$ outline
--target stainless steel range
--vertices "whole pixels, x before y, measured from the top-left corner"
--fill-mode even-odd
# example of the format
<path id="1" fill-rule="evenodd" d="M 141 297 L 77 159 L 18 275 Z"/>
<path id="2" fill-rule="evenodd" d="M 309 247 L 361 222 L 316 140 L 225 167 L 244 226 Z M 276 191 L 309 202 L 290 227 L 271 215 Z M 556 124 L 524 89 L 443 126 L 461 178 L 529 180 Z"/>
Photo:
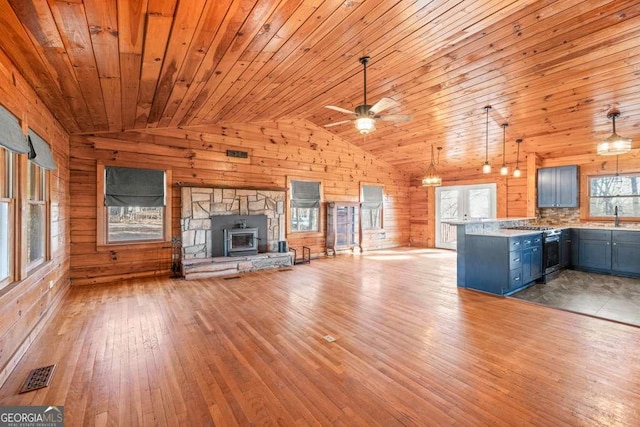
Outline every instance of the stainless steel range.
<path id="1" fill-rule="evenodd" d="M 541 281 L 542 283 L 546 283 L 559 275 L 560 265 L 560 247 L 561 229 L 545 226 L 517 226 L 515 227 L 509 227 L 512 229 L 538 231 L 542 232 L 543 240 L 542 239 L 543 247 L 543 275 Z"/>

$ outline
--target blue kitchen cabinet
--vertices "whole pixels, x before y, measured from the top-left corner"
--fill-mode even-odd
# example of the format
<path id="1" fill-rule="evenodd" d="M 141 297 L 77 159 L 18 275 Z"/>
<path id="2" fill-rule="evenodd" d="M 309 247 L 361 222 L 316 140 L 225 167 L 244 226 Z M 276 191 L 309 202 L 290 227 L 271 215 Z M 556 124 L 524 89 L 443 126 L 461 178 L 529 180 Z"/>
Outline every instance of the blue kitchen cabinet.
<path id="1" fill-rule="evenodd" d="M 572 243 L 572 239 L 573 231 L 570 229 L 562 229 L 561 233 L 560 244 L 560 268 L 562 269 L 569 268 L 572 263 L 572 250 L 573 248 Z"/>
<path id="2" fill-rule="evenodd" d="M 538 181 L 537 185 L 538 195 L 537 199 L 538 203 L 538 207 L 544 208 L 551 207 L 579 207 L 579 170 L 577 165 L 570 165 L 568 166 L 541 168 L 537 169 L 537 175 Z"/>
<path id="3" fill-rule="evenodd" d="M 523 283 L 527 284 L 541 278 L 542 274 L 542 247 L 540 246 L 523 249 L 522 254 Z"/>
<path id="4" fill-rule="evenodd" d="M 612 246 L 611 242 L 612 232 L 609 230 L 593 229 L 578 229 L 578 244 L 577 259 L 573 260 L 574 267 L 581 270 L 607 273 L 611 271 L 612 263 Z"/>
<path id="5" fill-rule="evenodd" d="M 540 232 L 527 235 L 519 236 L 466 235 L 465 254 L 466 271 L 465 278 L 465 287 L 479 290 L 499 295 L 507 295 L 527 286 L 542 276 L 542 236 Z"/>
<path id="6" fill-rule="evenodd" d="M 629 276 L 640 276 L 640 231 L 628 231 L 616 230 L 612 232 L 612 258 L 611 268 L 614 274 Z"/>

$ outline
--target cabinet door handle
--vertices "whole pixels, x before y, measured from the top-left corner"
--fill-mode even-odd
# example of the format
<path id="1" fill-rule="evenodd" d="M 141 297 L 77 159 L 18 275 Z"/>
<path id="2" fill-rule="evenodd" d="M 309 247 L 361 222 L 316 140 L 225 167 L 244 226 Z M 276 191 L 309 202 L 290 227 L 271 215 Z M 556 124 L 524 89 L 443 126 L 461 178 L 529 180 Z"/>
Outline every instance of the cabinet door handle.
<path id="1" fill-rule="evenodd" d="M 519 275 L 518 277 L 516 277 L 515 276 L 514 281 L 519 281 L 520 279 Z"/>
<path id="2" fill-rule="evenodd" d="M 521 261 L 520 260 L 519 258 L 516 258 L 512 261 L 517 262 Z"/>

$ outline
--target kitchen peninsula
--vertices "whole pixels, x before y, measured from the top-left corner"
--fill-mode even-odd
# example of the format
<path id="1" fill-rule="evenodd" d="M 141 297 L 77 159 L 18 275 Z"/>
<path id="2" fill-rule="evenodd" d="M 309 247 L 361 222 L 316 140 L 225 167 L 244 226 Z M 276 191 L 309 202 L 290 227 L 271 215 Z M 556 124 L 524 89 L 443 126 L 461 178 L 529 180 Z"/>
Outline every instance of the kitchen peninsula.
<path id="1" fill-rule="evenodd" d="M 539 277 L 542 266 L 541 232 L 529 230 L 520 230 L 515 228 L 527 226 L 535 218 L 524 217 L 522 218 L 511 218 L 459 221 L 450 221 L 449 224 L 457 226 L 457 286 L 479 290 L 500 295 L 510 294 L 527 286 Z M 526 260 L 523 266 L 523 250 L 526 250 Z"/>
<path id="2" fill-rule="evenodd" d="M 552 279 L 561 268 L 569 267 L 584 271 L 629 277 L 640 277 L 640 229 L 591 226 L 541 227 L 529 225 L 534 218 L 506 218 L 502 219 L 475 221 L 453 221 L 448 223 L 457 226 L 457 286 L 500 295 L 510 295 L 534 284 Z"/>

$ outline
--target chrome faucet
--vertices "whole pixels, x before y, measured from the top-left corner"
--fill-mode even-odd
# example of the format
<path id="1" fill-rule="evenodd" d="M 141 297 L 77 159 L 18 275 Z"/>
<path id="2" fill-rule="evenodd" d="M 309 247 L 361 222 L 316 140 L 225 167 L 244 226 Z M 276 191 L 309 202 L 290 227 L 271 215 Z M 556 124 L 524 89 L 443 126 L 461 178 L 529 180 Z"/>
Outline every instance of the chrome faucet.
<path id="1" fill-rule="evenodd" d="M 614 227 L 619 227 L 620 225 L 619 220 L 618 207 L 617 204 L 614 208 Z"/>

